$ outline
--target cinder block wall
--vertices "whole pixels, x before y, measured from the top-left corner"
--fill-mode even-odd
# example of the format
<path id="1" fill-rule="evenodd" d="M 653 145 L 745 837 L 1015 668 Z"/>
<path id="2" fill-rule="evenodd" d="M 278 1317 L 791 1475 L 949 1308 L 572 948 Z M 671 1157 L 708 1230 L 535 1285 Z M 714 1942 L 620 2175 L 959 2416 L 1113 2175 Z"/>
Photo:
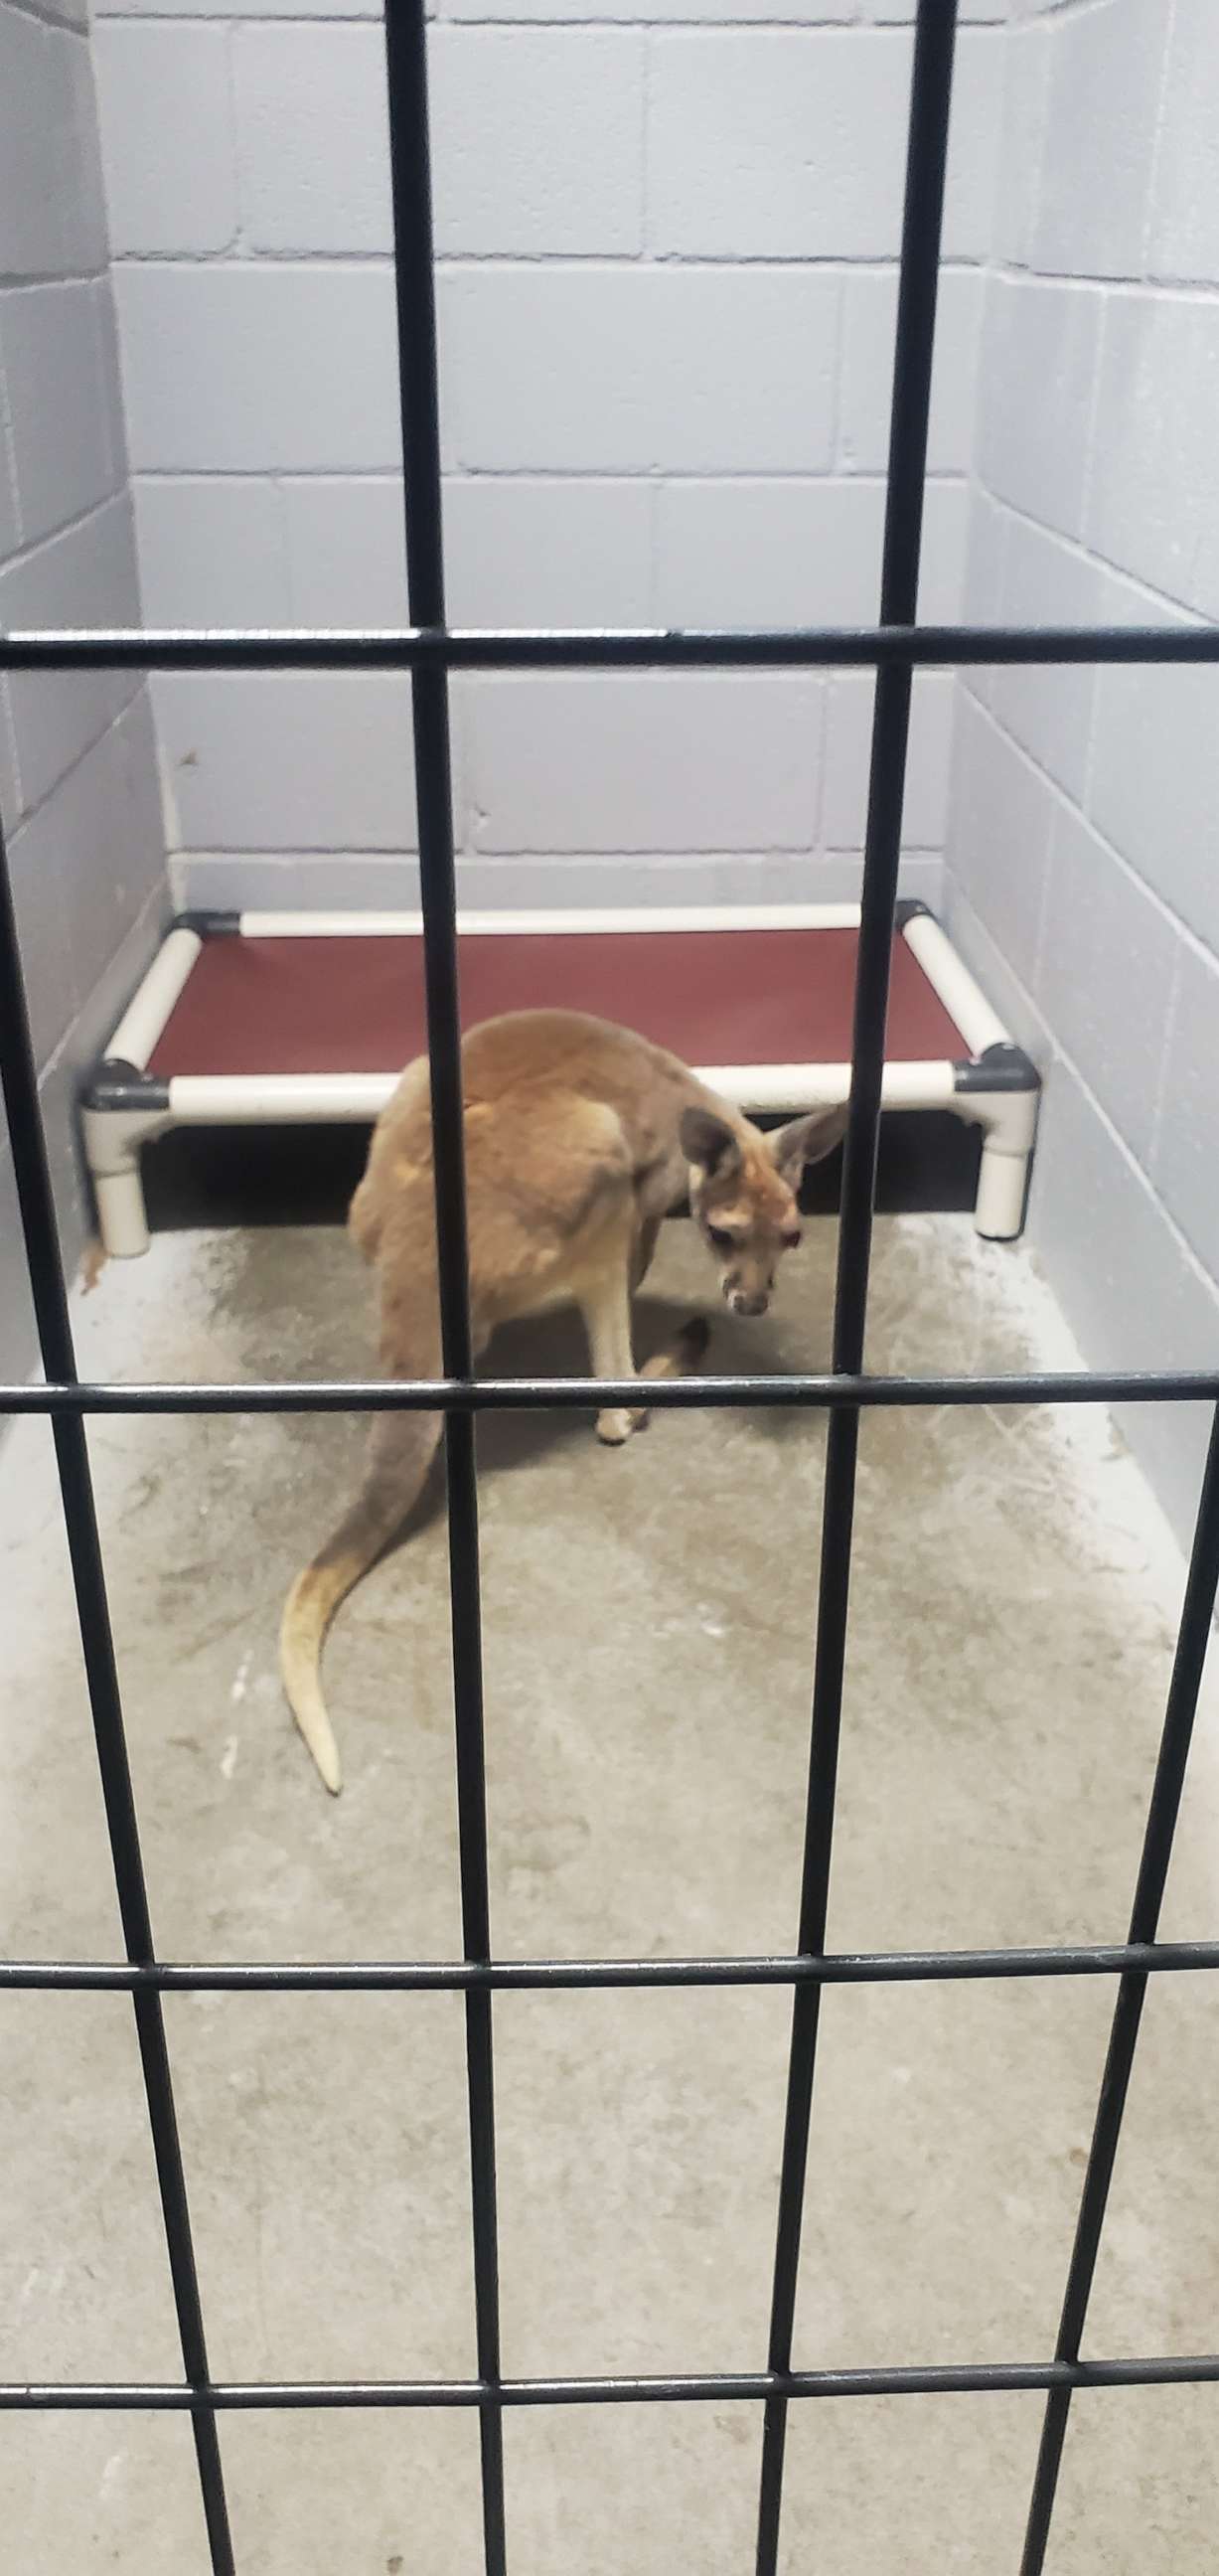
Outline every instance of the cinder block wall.
<path id="1" fill-rule="evenodd" d="M 452 0 L 431 29 L 450 609 L 464 623 L 865 620 L 876 613 L 911 10 L 896 0 L 480 0 Z M 144 9 L 100 0 L 95 36 L 145 608 L 151 621 L 376 623 L 405 616 L 382 38 L 369 0 L 301 0 L 290 20 L 275 0 Z M 840 897 L 857 886 L 865 792 L 868 680 L 707 677 L 474 681 L 455 691 L 456 799 L 463 897 L 486 902 Z M 406 690 L 393 677 L 176 677 L 155 684 L 180 893 L 198 902 L 401 903 L 412 891 L 400 858 L 414 841 Z M 949 195 L 924 599 L 930 615 L 961 606 L 976 368 L 998 128 L 1005 0 L 966 0 Z M 920 680 L 908 820 L 908 890 L 936 893 L 945 826 L 952 678 Z"/>
<path id="2" fill-rule="evenodd" d="M 947 843 L 946 904 L 955 936 L 1048 1075 L 1031 1213 L 1031 1237 L 1089 1360 L 1096 1365 L 1214 1365 L 1219 1357 L 1219 1187 L 1219 672 L 1130 669 L 965 674 L 959 686 Z M 1219 8 L 1214 0 L 1091 0 L 1029 14 L 1004 37 L 1004 142 L 985 312 L 969 545 L 967 611 L 982 618 L 1152 622 L 1219 613 Z M 1132 1412 L 1124 1427 L 1183 1534 L 1193 1512 L 1206 1425 L 1198 1414 Z"/>
<path id="3" fill-rule="evenodd" d="M 2 0 L 0 7 L 0 626 L 139 625 L 140 612 L 85 0 L 40 0 L 39 14 Z M 64 1251 L 74 1265 L 89 1223 L 73 1118 L 78 1069 L 94 1055 L 156 944 L 168 900 L 153 724 L 147 686 L 126 675 L 0 680 L 0 810 L 9 850 Z M 11 1161 L 0 1109 L 0 1374 L 21 1375 L 35 1356 Z"/>

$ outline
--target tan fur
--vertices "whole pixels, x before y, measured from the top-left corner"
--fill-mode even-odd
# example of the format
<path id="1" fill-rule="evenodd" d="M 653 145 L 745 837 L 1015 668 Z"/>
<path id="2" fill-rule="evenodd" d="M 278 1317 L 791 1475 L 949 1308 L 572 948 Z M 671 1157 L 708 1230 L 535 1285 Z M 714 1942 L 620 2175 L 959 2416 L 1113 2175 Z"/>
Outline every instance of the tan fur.
<path id="1" fill-rule="evenodd" d="M 803 1163 L 831 1150 L 842 1131 L 844 1112 L 802 1120 L 769 1139 L 711 1093 L 678 1060 L 625 1029 L 575 1013 L 534 1011 L 508 1015 L 471 1030 L 462 1048 L 472 1330 L 477 1355 L 497 1325 L 574 1301 L 584 1315 L 595 1376 L 633 1377 L 629 1299 L 647 1271 L 662 1219 L 687 1196 L 707 1239 L 732 1236 L 715 1250 L 724 1295 L 739 1312 L 762 1312 L 780 1253 L 796 1226 L 795 1193 Z M 408 1067 L 374 1130 L 368 1165 L 349 1212 L 353 1239 L 374 1269 L 380 1299 L 380 1361 L 390 1378 L 430 1378 L 441 1372 L 428 1067 L 422 1059 Z M 396 1536 L 423 1487 L 440 1436 L 441 1416 L 431 1413 L 382 1415 L 374 1421 L 366 1481 L 339 1529 L 291 1589 L 281 1625 L 281 1670 L 292 1711 L 328 1788 L 341 1786 L 339 1757 L 320 1688 L 320 1653 L 328 1625 L 342 1599 Z M 644 1372 L 667 1375 L 696 1364 L 707 1337 L 696 1327 Z M 617 1445 L 646 1417 L 612 1409 L 597 1417 L 598 1437 Z"/>

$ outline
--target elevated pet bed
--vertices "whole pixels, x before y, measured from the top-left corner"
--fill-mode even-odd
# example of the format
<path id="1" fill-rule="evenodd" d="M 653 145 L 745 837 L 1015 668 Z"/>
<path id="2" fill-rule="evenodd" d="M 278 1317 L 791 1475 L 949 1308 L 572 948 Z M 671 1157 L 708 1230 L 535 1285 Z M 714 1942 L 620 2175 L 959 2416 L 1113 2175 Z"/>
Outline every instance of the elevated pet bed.
<path id="1" fill-rule="evenodd" d="M 273 913 L 186 914 L 171 929 L 124 1015 L 84 1096 L 84 1133 L 105 1251 L 129 1257 L 148 1248 L 140 1148 L 169 1127 L 374 1121 L 406 1063 L 426 1047 L 421 923 L 418 915 Z M 752 1114 L 830 1106 L 847 1097 L 859 906 L 847 904 L 631 913 L 494 913 L 461 918 L 462 1016 L 467 1027 L 506 1010 L 558 1005 L 621 1021 L 682 1056 L 716 1090 Z M 985 1131 L 974 1217 L 979 1233 L 1004 1240 L 1020 1233 L 1038 1106 L 1039 1080 L 925 906 L 898 907 L 883 1093 L 885 1110 L 948 1110 Z"/>

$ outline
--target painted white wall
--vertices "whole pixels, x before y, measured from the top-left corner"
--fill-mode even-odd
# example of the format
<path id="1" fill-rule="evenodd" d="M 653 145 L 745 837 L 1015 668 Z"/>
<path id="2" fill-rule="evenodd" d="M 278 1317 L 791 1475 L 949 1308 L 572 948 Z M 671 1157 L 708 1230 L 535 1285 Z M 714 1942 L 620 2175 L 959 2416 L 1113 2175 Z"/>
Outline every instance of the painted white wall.
<path id="1" fill-rule="evenodd" d="M 946 858 L 946 913 L 957 941 L 1048 1077 L 1030 1222 L 1031 1239 L 1089 1359 L 1095 1365 L 1214 1365 L 1219 1354 L 1219 1188 L 1219 672 L 1133 669 L 967 673 L 959 680 Z M 1152 622 L 1219 614 L 1219 6 L 1202 0 L 1071 0 L 1008 27 L 1004 45 L 1004 137 L 985 310 L 970 520 L 966 613 L 989 620 Z M 1206 1421 L 1163 1409 L 1123 1423 L 1181 1531 L 1194 1510 Z"/>
<path id="2" fill-rule="evenodd" d="M 462 623 L 866 621 L 876 613 L 911 17 L 901 0 L 448 0 L 431 33 L 450 613 Z M 150 622 L 373 624 L 405 618 L 382 36 L 370 0 L 224 0 L 221 7 L 100 1 L 95 37 L 145 611 Z M 455 689 L 456 800 L 462 894 L 478 902 L 842 896 L 859 883 L 869 683 L 825 678 L 592 677 L 467 680 Z M 414 842 L 407 691 L 395 677 L 205 679 L 182 675 L 156 682 L 180 893 L 200 902 L 386 903 L 410 898 L 400 855 Z M 966 0 L 951 160 L 923 610 L 951 617 L 961 606 L 977 359 L 999 127 L 1005 0 Z M 906 888 L 933 896 L 944 842 L 953 681 L 944 674 L 918 683 Z"/>
<path id="3" fill-rule="evenodd" d="M 45 0 L 37 12 L 0 0 L 0 626 L 140 624 L 132 503 L 128 486 L 94 91 L 84 0 Z M 74 1115 L 77 1085 L 154 950 L 169 903 L 149 692 L 138 675 L 0 676 L 0 813 L 7 844 L 64 1257 L 74 1266 L 91 1222 Z M 0 1375 L 17 1378 L 32 1364 L 35 1350 L 11 1158 L 0 1106 Z"/>

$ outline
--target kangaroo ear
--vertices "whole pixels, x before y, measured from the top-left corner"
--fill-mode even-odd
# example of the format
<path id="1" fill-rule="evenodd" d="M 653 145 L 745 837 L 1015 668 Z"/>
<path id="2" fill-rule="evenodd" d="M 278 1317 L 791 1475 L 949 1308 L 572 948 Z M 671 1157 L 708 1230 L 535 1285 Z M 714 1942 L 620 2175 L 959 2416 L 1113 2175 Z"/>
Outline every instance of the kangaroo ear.
<path id="1" fill-rule="evenodd" d="M 848 1111 L 844 1104 L 831 1109 L 815 1112 L 791 1122 L 768 1136 L 767 1141 L 775 1165 L 791 1188 L 797 1189 L 804 1168 L 825 1159 L 835 1148 L 845 1133 Z"/>
<path id="2" fill-rule="evenodd" d="M 712 1111 L 699 1107 L 688 1107 L 681 1114 L 679 1134 L 682 1151 L 688 1163 L 700 1169 L 709 1177 L 713 1175 L 725 1176 L 740 1165 L 741 1153 L 737 1138 L 729 1124 Z"/>

